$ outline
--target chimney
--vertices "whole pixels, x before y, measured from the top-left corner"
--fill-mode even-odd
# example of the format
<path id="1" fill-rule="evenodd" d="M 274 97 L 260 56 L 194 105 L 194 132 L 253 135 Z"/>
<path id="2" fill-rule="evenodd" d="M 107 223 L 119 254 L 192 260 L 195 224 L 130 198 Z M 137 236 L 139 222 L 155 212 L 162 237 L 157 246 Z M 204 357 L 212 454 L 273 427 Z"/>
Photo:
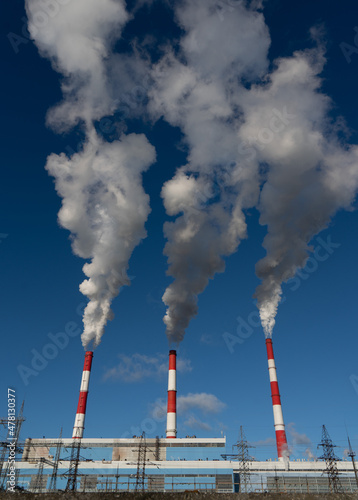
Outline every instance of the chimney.
<path id="1" fill-rule="evenodd" d="M 169 364 L 168 387 L 168 398 L 167 417 L 167 421 L 166 438 L 176 438 L 177 433 L 176 424 L 176 360 L 176 350 L 169 350 Z"/>
<path id="2" fill-rule="evenodd" d="M 271 338 L 266 338 L 266 344 L 268 360 L 269 375 L 270 379 L 272 402 L 273 406 L 274 424 L 275 428 L 278 459 L 281 461 L 289 459 L 287 441 L 280 397 L 277 379 L 277 375 Z"/>
<path id="3" fill-rule="evenodd" d="M 75 421 L 74 425 L 72 439 L 81 439 L 83 436 L 84 425 L 86 409 L 88 390 L 93 354 L 92 350 L 85 353 L 85 358 L 83 371 L 80 390 L 79 399 Z"/>

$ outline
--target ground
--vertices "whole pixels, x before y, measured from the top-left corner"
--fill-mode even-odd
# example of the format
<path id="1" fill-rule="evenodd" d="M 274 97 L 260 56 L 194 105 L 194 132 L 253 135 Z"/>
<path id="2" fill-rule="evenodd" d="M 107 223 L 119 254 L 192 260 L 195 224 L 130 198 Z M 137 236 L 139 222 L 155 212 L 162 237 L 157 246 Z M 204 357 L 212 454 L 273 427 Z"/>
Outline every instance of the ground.
<path id="1" fill-rule="evenodd" d="M 201 500 L 237 500 L 260 500 L 260 498 L 267 500 L 358 500 L 358 494 L 341 495 L 327 494 L 291 494 L 281 493 L 269 494 L 265 493 L 247 494 L 227 494 L 205 493 L 188 492 L 180 493 L 51 493 L 40 494 L 26 493 L 8 493 L 4 492 L 0 494 L 0 500 L 4 500 L 10 498 L 13 500 L 18 500 L 25 497 L 29 500 L 97 500 L 130 500 Z"/>

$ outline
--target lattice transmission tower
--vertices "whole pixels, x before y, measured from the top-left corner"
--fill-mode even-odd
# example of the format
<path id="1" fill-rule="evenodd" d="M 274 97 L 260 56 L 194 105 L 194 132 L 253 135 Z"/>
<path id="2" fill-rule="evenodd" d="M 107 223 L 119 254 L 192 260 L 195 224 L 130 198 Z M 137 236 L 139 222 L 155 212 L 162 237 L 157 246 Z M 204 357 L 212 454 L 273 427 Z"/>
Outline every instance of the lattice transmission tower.
<path id="1" fill-rule="evenodd" d="M 253 447 L 248 444 L 245 434 L 241 425 L 239 439 L 236 445 L 234 445 L 237 449 L 237 459 L 239 462 L 240 487 L 239 489 L 240 493 L 243 492 L 250 492 L 250 470 L 249 463 L 251 460 L 249 453 L 249 448 Z"/>
<path id="2" fill-rule="evenodd" d="M 145 480 L 146 474 L 145 476 L 146 456 L 146 450 L 147 446 L 146 445 L 145 433 L 144 430 L 140 438 L 138 452 L 137 468 L 136 479 L 135 491 L 141 490 L 144 491 L 145 489 Z"/>
<path id="3" fill-rule="evenodd" d="M 335 446 L 332 441 L 324 424 L 322 427 L 322 438 L 321 443 L 318 444 L 318 447 L 322 447 L 323 451 L 323 455 L 318 458 L 325 460 L 326 464 L 326 472 L 328 476 L 329 484 L 331 491 L 335 493 L 344 493 L 343 488 L 339 479 L 339 475 L 337 466 L 337 462 L 340 459 L 335 455 L 334 450 Z"/>
<path id="4" fill-rule="evenodd" d="M 79 466 L 81 446 L 81 439 L 74 439 L 73 444 L 72 442 L 70 461 L 70 465 L 69 469 L 67 473 L 68 477 L 67 483 L 65 491 L 75 491 L 77 487 L 78 468 Z"/>
<path id="5" fill-rule="evenodd" d="M 62 427 L 61 429 L 59 439 L 57 443 L 56 450 L 54 458 L 53 467 L 53 471 L 51 477 L 49 488 L 50 491 L 56 491 L 57 487 L 57 481 L 58 469 L 61 451 L 62 445 Z"/>

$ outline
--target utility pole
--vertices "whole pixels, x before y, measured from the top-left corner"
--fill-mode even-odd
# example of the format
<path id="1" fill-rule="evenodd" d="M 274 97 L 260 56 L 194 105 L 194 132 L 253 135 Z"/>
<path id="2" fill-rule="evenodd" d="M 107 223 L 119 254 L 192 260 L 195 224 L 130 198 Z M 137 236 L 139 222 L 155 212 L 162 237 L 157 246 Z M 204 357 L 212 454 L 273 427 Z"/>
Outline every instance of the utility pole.
<path id="1" fill-rule="evenodd" d="M 159 436 L 156 436 L 155 453 L 155 459 L 156 461 L 160 461 L 160 440 Z"/>
<path id="2" fill-rule="evenodd" d="M 348 437 L 349 451 L 348 455 L 351 459 L 352 460 L 353 468 L 355 476 L 357 487 L 358 489 L 358 473 L 357 471 L 354 457 L 356 456 L 356 453 L 353 451 L 349 437 L 347 436 Z"/>
<path id="3" fill-rule="evenodd" d="M 118 490 L 118 486 L 119 472 L 119 466 L 117 466 L 116 477 L 115 475 L 116 479 L 116 484 L 115 491 L 117 494 Z"/>
<path id="4" fill-rule="evenodd" d="M 318 447 L 322 447 L 323 451 L 323 455 L 319 458 L 325 460 L 326 464 L 326 472 L 328 476 L 330 489 L 334 493 L 344 493 L 342 486 L 339 479 L 339 475 L 337 465 L 338 458 L 333 451 L 335 446 L 332 441 L 324 424 L 322 427 L 322 438 L 321 443 L 318 444 Z"/>

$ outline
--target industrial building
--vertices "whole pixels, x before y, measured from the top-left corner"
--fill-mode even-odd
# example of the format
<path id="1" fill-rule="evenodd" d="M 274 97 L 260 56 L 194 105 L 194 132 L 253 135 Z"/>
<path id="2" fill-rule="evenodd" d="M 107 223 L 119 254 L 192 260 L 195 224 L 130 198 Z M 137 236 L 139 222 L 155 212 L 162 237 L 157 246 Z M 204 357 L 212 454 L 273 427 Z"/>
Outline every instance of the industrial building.
<path id="1" fill-rule="evenodd" d="M 80 457 L 76 474 L 76 491 L 131 491 L 142 489 L 153 491 L 183 491 L 191 489 L 203 491 L 226 492 L 238 492 L 245 474 L 245 490 L 261 492 L 271 491 L 326 492 L 331 491 L 326 471 L 326 463 L 322 461 L 248 461 L 244 474 L 242 461 L 234 460 L 225 460 L 221 455 L 225 454 L 226 438 L 183 438 L 145 439 L 139 437 L 130 439 L 92 439 L 86 438 L 81 440 Z M 22 459 L 17 465 L 17 485 L 31 491 L 43 492 L 49 490 L 54 474 L 54 458 L 59 449 L 58 466 L 56 472 L 56 483 L 52 482 L 53 488 L 65 490 L 68 482 L 71 452 L 73 439 L 26 439 Z M 358 491 L 351 461 L 342 461 L 337 463 L 341 483 L 346 491 Z"/>
<path id="2" fill-rule="evenodd" d="M 324 426 L 322 444 L 323 460 L 290 460 L 286 436 L 271 338 L 266 340 L 277 449 L 277 460 L 255 461 L 247 453 L 248 447 L 241 428 L 241 444 L 237 443 L 237 455 L 226 455 L 226 437 L 216 438 L 177 437 L 176 398 L 176 350 L 169 351 L 168 398 L 166 438 L 147 438 L 144 433 L 140 437 L 126 438 L 84 438 L 85 415 L 93 355 L 91 351 L 86 352 L 79 397 L 72 438 L 36 439 L 29 438 L 22 444 L 17 441 L 16 488 L 36 492 L 63 490 L 90 491 L 111 491 L 115 492 L 144 490 L 162 492 L 195 490 L 221 493 L 242 492 L 358 492 L 358 477 L 354 459 L 355 455 L 350 445 L 350 460 L 337 461 L 333 451 L 333 445 Z M 3 442 L 0 464 L 0 487 L 5 488 L 9 469 L 9 458 L 6 462 L 6 442 Z M 16 437 L 18 441 L 22 419 L 22 408 L 17 418 Z"/>

